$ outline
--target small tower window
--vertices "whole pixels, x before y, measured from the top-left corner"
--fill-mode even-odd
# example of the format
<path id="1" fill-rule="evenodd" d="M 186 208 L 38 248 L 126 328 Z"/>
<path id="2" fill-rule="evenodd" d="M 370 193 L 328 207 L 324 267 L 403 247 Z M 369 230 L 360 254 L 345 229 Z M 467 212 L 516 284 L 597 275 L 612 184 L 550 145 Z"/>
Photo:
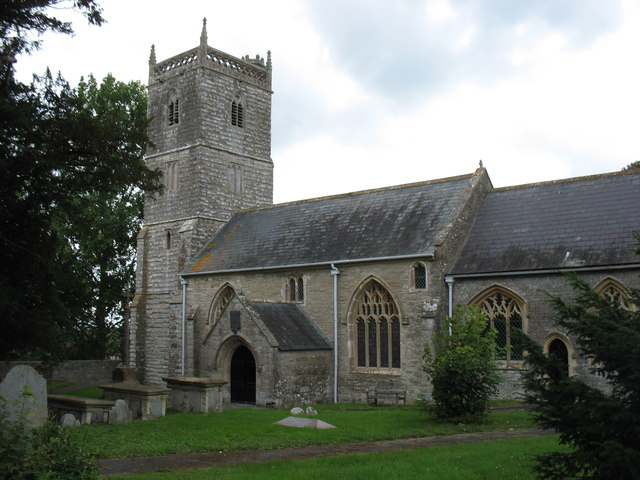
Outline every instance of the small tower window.
<path id="1" fill-rule="evenodd" d="M 171 235 L 171 231 L 167 230 L 166 232 L 165 241 L 166 250 L 171 249 L 172 240 Z"/>
<path id="2" fill-rule="evenodd" d="M 236 97 L 233 101 L 231 107 L 231 124 L 238 127 L 243 128 L 244 126 L 244 107 L 240 98 Z"/>
<path id="3" fill-rule="evenodd" d="M 180 99 L 176 98 L 170 102 L 168 108 L 168 125 L 174 125 L 179 123 L 179 100 Z"/>

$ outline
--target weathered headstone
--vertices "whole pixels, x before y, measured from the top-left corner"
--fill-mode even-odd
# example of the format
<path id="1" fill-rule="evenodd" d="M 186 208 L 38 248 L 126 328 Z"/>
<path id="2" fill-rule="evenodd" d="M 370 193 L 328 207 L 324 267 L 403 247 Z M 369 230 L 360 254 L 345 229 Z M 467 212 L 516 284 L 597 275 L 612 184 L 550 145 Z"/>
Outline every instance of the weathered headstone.
<path id="1" fill-rule="evenodd" d="M 304 414 L 304 410 L 302 408 L 298 407 L 293 407 L 290 411 L 291 414 L 294 415 L 299 415 Z"/>
<path id="2" fill-rule="evenodd" d="M 115 405 L 110 409 L 109 416 L 109 424 L 116 424 L 127 423 L 132 421 L 132 412 L 125 401 L 121 399 L 117 399 Z"/>
<path id="3" fill-rule="evenodd" d="M 80 425 L 80 421 L 72 414 L 71 413 L 67 413 L 62 416 L 61 421 L 61 426 L 66 427 L 71 427 L 78 426 Z"/>
<path id="4" fill-rule="evenodd" d="M 4 398 L 6 402 L 6 407 L 9 413 L 9 419 L 13 421 L 17 420 L 21 412 L 25 415 L 28 425 L 35 427 L 43 425 L 47 419 L 48 414 L 47 409 L 47 390 L 45 378 L 41 375 L 32 367 L 25 365 L 17 365 L 10 369 L 0 383 L 0 397 Z"/>
<path id="5" fill-rule="evenodd" d="M 316 415 L 318 414 L 317 410 L 313 407 L 309 406 L 310 407 L 307 407 L 305 411 L 306 415 Z"/>

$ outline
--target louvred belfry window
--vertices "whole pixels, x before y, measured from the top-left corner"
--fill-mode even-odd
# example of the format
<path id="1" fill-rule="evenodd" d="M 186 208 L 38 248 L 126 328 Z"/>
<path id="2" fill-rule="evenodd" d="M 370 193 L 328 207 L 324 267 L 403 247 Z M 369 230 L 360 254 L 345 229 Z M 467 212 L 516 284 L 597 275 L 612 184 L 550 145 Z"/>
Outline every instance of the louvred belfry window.
<path id="1" fill-rule="evenodd" d="M 244 107 L 240 99 L 237 98 L 232 101 L 231 110 L 231 124 L 238 127 L 243 128 L 244 124 L 245 116 Z"/>
<path id="2" fill-rule="evenodd" d="M 397 306 L 390 294 L 380 283 L 373 280 L 361 294 L 357 306 L 357 315 L 355 320 L 357 348 L 357 366 L 362 367 L 385 368 L 400 368 L 401 364 L 400 355 L 400 318 Z"/>
<path id="3" fill-rule="evenodd" d="M 178 97 L 169 103 L 168 108 L 168 125 L 174 125 L 179 123 L 179 113 L 180 107 Z"/>

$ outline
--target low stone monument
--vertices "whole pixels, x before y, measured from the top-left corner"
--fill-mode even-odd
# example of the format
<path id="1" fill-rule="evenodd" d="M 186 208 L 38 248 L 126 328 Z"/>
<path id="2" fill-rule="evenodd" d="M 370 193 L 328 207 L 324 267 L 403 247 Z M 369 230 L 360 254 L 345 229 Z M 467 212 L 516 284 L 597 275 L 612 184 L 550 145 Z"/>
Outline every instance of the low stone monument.
<path id="1" fill-rule="evenodd" d="M 13 421 L 17 420 L 21 412 L 24 414 L 28 425 L 32 427 L 37 427 L 43 425 L 46 421 L 48 416 L 47 407 L 47 388 L 45 378 L 41 375 L 32 367 L 25 365 L 17 365 L 10 369 L 0 383 L 0 396 L 5 400 L 7 409 L 9 413 L 9 419 Z"/>
<path id="2" fill-rule="evenodd" d="M 332 429 L 337 428 L 332 425 L 318 419 L 314 419 L 297 417 L 290 417 L 292 416 L 282 419 L 274 424 L 287 427 L 304 428 L 327 429 Z"/>

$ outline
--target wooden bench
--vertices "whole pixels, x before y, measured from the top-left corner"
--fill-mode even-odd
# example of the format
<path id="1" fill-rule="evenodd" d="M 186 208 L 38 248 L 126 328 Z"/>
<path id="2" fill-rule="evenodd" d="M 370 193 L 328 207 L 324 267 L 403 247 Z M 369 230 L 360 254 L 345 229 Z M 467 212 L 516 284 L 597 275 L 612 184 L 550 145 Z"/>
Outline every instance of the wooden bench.
<path id="1" fill-rule="evenodd" d="M 378 383 L 374 389 L 367 391 L 367 400 L 368 404 L 377 405 L 406 405 L 406 386 L 399 384 L 386 382 L 384 383 Z"/>

